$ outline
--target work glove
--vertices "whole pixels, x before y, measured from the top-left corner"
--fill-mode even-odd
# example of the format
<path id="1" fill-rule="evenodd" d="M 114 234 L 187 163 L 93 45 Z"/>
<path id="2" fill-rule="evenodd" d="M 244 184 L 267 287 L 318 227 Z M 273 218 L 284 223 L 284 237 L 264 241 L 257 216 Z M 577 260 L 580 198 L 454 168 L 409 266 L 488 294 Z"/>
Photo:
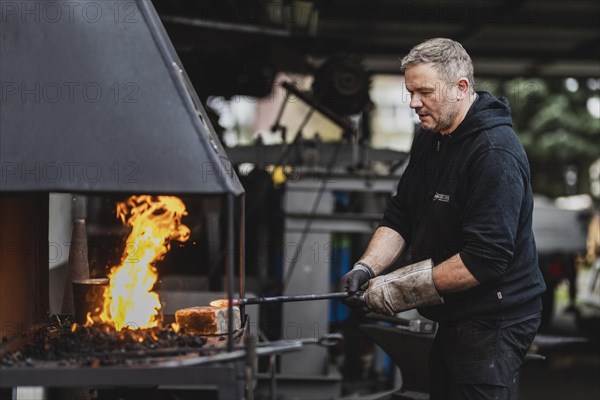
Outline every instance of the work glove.
<path id="1" fill-rule="evenodd" d="M 374 278 L 375 275 L 372 269 L 365 263 L 361 262 L 357 262 L 352 269 L 341 278 L 339 286 L 341 291 L 350 292 L 350 296 L 342 300 L 342 303 L 355 310 L 365 310 L 365 303 L 361 296 L 362 292 L 359 292 L 362 286 L 366 284 L 370 279 Z"/>
<path id="2" fill-rule="evenodd" d="M 369 280 L 362 297 L 368 308 L 374 312 L 391 316 L 405 310 L 427 306 L 435 305 L 443 303 L 443 299 L 438 293 L 433 281 L 432 271 L 433 263 L 431 259 L 423 261 L 400 268 L 388 274 L 377 277 Z"/>

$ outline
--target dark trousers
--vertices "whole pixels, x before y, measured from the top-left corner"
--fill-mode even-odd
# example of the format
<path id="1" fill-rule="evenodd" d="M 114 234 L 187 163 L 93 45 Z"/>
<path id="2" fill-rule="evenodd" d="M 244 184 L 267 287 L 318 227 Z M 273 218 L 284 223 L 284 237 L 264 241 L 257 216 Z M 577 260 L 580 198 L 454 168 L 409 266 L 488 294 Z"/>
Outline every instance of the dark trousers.
<path id="1" fill-rule="evenodd" d="M 505 327 L 502 323 L 476 320 L 445 323 L 440 323 L 430 354 L 430 400 L 466 400 L 473 399 L 482 400 L 486 399 L 505 400 L 516 399 L 518 371 L 534 338 L 540 323 L 540 318 L 534 318 Z"/>

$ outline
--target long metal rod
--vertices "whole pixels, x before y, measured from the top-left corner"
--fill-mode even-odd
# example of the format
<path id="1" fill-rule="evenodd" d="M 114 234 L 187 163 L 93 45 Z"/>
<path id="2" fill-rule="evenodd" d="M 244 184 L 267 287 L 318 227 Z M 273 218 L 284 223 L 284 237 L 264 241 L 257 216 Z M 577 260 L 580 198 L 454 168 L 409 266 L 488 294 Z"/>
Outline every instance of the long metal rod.
<path id="1" fill-rule="evenodd" d="M 228 303 L 228 316 L 227 325 L 228 329 L 227 334 L 227 348 L 229 352 L 233 351 L 233 309 L 232 309 L 234 285 L 234 266 L 235 260 L 234 256 L 235 252 L 235 241 L 234 228 L 235 222 L 234 218 L 235 208 L 235 198 L 233 194 L 229 193 L 227 196 L 227 242 L 226 247 L 227 251 L 226 258 L 226 288 Z"/>
<path id="2" fill-rule="evenodd" d="M 262 297 L 233 299 L 233 305 L 242 305 L 274 303 L 290 302 L 309 301 L 317 300 L 336 299 L 342 299 L 346 298 L 351 294 L 348 292 L 332 292 L 334 293 L 315 294 L 288 296 Z"/>
<path id="3" fill-rule="evenodd" d="M 245 206 L 245 193 L 238 198 L 239 215 L 238 220 L 238 228 L 239 244 L 238 242 L 239 249 L 239 253 L 238 257 L 239 261 L 239 297 L 242 298 L 246 297 L 245 290 L 246 281 L 245 264 L 246 255 L 245 248 L 246 244 L 245 239 L 245 217 L 246 213 Z M 242 326 L 246 326 L 246 319 L 245 310 L 243 306 L 240 307 L 240 312 L 242 320 Z"/>

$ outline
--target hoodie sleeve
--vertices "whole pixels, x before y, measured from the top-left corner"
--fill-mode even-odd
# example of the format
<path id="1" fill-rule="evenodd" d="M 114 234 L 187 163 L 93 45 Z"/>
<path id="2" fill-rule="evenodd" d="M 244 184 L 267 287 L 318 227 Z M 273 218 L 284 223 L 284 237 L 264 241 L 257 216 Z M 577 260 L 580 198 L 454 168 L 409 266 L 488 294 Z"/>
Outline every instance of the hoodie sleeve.
<path id="1" fill-rule="evenodd" d="M 462 229 L 463 237 L 463 245 L 460 255 L 466 267 L 481 284 L 492 281 L 504 274 L 514 253 L 516 237 L 518 232 L 521 206 L 526 192 L 527 184 L 527 178 L 515 157 L 506 150 L 496 149 L 491 149 L 479 157 L 472 166 L 467 190 L 469 195 L 464 212 Z"/>
<path id="2" fill-rule="evenodd" d="M 427 138 L 425 133 L 419 128 L 417 128 L 411 148 L 409 161 L 405 171 L 402 175 L 398 184 L 396 194 L 390 199 L 384 212 L 383 218 L 378 227 L 387 227 L 394 230 L 400 234 L 405 241 L 408 248 L 412 239 L 413 219 L 415 215 L 414 202 L 415 185 L 423 178 L 423 173 L 419 175 L 416 160 L 420 158 L 427 145 Z"/>
<path id="3" fill-rule="evenodd" d="M 384 212 L 383 218 L 378 227 L 387 227 L 394 230 L 400 234 L 408 246 L 412 235 L 411 232 L 411 214 L 408 202 L 407 195 L 410 192 L 407 187 L 412 168 L 410 164 L 409 165 L 402 176 L 398 185 L 396 194 L 391 198 Z"/>

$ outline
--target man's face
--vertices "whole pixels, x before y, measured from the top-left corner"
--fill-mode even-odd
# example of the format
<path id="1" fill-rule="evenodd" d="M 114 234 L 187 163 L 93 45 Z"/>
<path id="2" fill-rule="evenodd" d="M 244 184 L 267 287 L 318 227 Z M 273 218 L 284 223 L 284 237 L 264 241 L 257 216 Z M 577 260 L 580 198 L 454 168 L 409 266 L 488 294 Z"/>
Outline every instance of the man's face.
<path id="1" fill-rule="evenodd" d="M 459 94 L 455 84 L 446 82 L 432 64 L 419 64 L 405 69 L 405 85 L 411 96 L 410 107 L 415 110 L 420 119 L 422 128 L 436 132 L 445 133 L 454 123 L 460 110 L 460 103 L 457 99 Z"/>

